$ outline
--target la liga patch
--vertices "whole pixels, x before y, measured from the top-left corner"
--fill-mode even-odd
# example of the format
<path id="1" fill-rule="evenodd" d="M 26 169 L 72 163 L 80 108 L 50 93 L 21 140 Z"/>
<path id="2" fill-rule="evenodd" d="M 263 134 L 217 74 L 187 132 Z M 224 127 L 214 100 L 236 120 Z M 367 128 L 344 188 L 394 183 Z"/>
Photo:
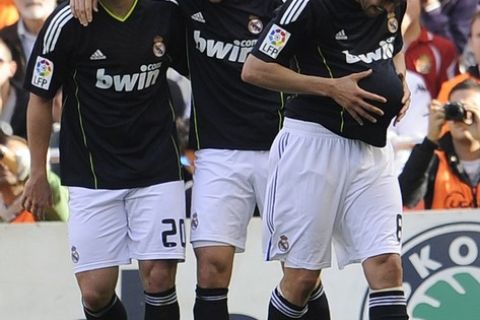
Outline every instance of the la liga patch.
<path id="1" fill-rule="evenodd" d="M 35 86 L 44 90 L 48 90 L 50 85 L 53 73 L 54 67 L 53 62 L 43 57 L 38 56 L 35 63 L 31 84 Z"/>
<path id="2" fill-rule="evenodd" d="M 273 24 L 267 34 L 260 47 L 260 51 L 272 58 L 276 59 L 282 50 L 285 46 L 289 39 L 291 34 L 286 30 L 279 26 L 275 24 Z"/>

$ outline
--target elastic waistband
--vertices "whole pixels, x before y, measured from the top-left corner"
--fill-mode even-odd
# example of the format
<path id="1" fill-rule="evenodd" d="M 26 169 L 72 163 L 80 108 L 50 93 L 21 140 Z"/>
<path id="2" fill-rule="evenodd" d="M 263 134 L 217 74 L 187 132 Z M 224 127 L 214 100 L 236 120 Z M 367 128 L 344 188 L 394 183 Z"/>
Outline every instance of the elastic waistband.
<path id="1" fill-rule="evenodd" d="M 323 135 L 333 137 L 341 138 L 342 137 L 334 133 L 320 124 L 313 122 L 299 120 L 286 117 L 284 118 L 283 128 L 290 130 L 307 132 L 311 134 L 318 135 Z"/>

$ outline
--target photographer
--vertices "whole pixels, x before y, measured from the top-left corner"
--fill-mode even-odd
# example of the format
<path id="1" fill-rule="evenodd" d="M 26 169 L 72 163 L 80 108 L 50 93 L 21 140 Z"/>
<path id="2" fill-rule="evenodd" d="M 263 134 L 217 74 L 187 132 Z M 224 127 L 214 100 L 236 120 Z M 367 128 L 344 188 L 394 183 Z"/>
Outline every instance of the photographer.
<path id="1" fill-rule="evenodd" d="M 434 99 L 430 107 L 428 133 L 422 143 L 415 146 L 399 178 L 404 206 L 411 208 L 416 206 L 422 199 L 426 209 L 443 209 L 477 207 L 480 201 L 480 112 L 480 84 L 473 80 L 465 80 L 452 88 L 447 105 L 442 105 Z M 445 123 L 449 131 L 442 130 Z"/>

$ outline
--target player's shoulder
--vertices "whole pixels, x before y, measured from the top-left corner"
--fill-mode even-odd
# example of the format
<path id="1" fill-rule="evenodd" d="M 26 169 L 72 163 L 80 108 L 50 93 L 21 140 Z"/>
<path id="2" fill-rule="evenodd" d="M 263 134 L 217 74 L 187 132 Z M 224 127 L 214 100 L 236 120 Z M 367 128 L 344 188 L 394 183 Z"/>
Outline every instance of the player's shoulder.
<path id="1" fill-rule="evenodd" d="M 57 33 L 68 28 L 82 27 L 78 20 L 74 17 L 70 6 L 67 0 L 58 5 L 47 19 L 43 27 L 44 29 L 48 30 L 57 32 Z"/>

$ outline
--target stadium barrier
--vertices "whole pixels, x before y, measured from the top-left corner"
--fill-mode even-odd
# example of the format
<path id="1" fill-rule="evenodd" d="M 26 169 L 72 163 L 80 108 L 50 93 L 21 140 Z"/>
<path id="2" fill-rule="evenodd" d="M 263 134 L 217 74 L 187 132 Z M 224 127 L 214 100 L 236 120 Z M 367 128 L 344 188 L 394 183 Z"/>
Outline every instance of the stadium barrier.
<path id="1" fill-rule="evenodd" d="M 435 320 L 444 319 L 475 320 L 480 313 L 478 298 L 480 291 L 480 210 L 461 210 L 445 212 L 422 212 L 405 214 L 403 222 L 405 285 L 411 319 Z M 16 225 L 0 224 L 0 319 L 19 320 L 63 320 L 84 319 L 80 303 L 80 296 L 72 272 L 66 224 L 53 222 L 30 225 Z M 280 265 L 275 262 L 263 263 L 261 249 L 261 221 L 256 217 L 250 225 L 246 253 L 236 255 L 233 278 L 229 294 L 229 305 L 232 320 L 264 320 L 271 291 L 281 277 Z M 335 320 L 367 320 L 368 307 L 366 283 L 359 265 L 348 266 L 340 272 L 335 266 L 323 272 L 323 279 Z M 135 264 L 122 268 L 117 291 L 126 304 L 131 320 L 143 319 L 142 310 L 143 299 Z M 187 261 L 179 266 L 177 288 L 182 320 L 191 320 L 195 285 L 195 262 L 191 246 L 187 245 Z"/>

